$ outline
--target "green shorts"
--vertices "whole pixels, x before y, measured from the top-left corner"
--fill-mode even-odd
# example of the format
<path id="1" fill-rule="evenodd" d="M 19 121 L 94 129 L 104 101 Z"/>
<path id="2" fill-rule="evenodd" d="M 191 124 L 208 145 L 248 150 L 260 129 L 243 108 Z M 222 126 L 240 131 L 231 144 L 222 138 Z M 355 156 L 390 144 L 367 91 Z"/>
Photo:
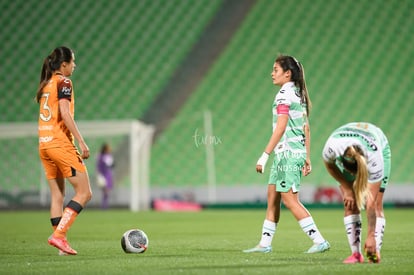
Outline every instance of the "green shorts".
<path id="1" fill-rule="evenodd" d="M 391 168 L 391 152 L 389 144 L 387 144 L 383 150 L 382 152 L 384 164 L 384 175 L 381 183 L 380 190 L 382 192 L 384 192 L 388 184 L 390 176 Z M 341 172 L 342 174 L 348 182 L 352 182 L 355 180 L 355 176 L 352 175 L 352 174 L 345 170 L 341 167 L 337 166 Z"/>
<path id="2" fill-rule="evenodd" d="M 299 192 L 300 188 L 300 182 L 302 175 L 302 168 L 304 165 L 306 159 L 305 154 L 294 154 L 290 152 L 276 153 L 270 172 L 269 180 L 268 184 L 276 184 L 276 191 L 278 192 L 287 193 L 291 188 L 293 192 Z"/>

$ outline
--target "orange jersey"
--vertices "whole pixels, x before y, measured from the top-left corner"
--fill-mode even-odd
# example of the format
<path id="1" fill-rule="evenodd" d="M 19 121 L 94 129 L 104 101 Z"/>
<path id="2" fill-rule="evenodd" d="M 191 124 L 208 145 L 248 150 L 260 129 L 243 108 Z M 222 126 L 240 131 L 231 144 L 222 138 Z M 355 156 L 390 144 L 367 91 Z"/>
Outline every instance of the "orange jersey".
<path id="1" fill-rule="evenodd" d="M 38 125 L 39 145 L 39 149 L 74 146 L 74 139 L 72 134 L 66 126 L 59 111 L 59 100 L 70 100 L 70 113 L 73 118 L 74 116 L 74 94 L 71 80 L 68 78 L 60 74 L 54 74 L 51 78 L 48 83 L 43 89 L 42 97 L 39 103 L 40 107 Z"/>

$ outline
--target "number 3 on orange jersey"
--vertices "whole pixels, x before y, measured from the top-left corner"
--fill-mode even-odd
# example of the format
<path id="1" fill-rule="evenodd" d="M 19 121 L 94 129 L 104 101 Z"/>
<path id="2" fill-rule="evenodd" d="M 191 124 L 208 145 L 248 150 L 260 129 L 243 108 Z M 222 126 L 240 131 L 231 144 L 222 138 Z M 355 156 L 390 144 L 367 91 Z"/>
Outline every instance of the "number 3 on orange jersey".
<path id="1" fill-rule="evenodd" d="M 48 104 L 49 96 L 51 94 L 47 93 L 45 93 L 41 96 L 44 98 L 45 98 L 43 103 L 42 108 L 40 115 L 40 119 L 46 122 L 47 122 L 51 119 L 52 115 L 51 109 L 50 108 Z"/>

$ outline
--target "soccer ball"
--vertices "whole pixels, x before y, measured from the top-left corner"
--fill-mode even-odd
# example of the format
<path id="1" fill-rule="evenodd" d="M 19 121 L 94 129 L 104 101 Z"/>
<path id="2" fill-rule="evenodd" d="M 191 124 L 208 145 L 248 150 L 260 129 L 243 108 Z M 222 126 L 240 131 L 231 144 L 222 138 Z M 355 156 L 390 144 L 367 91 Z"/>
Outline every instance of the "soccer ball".
<path id="1" fill-rule="evenodd" d="M 145 232 L 139 229 L 132 229 L 127 231 L 123 234 L 123 235 L 121 239 L 121 246 L 125 253 L 141 253 L 145 252 L 148 247 L 149 243 L 149 240 Z"/>

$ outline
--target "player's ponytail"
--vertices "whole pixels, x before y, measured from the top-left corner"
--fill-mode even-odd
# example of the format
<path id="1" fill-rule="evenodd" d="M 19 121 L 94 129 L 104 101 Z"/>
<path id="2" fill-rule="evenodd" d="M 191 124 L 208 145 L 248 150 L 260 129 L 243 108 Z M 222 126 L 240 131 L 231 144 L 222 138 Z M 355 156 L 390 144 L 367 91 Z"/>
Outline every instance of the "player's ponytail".
<path id="1" fill-rule="evenodd" d="M 357 206 L 360 210 L 364 209 L 365 202 L 367 198 L 371 196 L 368 187 L 368 169 L 365 157 L 363 151 L 358 145 L 354 145 L 347 148 L 344 154 L 344 159 L 343 163 L 345 168 L 351 172 L 355 173 L 355 179 L 353 183 L 353 189 L 355 196 Z"/>
<path id="2" fill-rule="evenodd" d="M 54 71 L 58 70 L 63 62 L 71 62 L 72 58 L 73 51 L 69 48 L 63 46 L 57 48 L 48 56 L 44 59 L 41 71 L 40 82 L 37 92 L 36 97 L 36 101 L 39 103 L 42 96 L 43 91 L 42 91 L 45 86 L 52 76 Z"/>
<path id="3" fill-rule="evenodd" d="M 291 79 L 299 89 L 300 94 L 302 103 L 306 105 L 307 116 L 309 117 L 311 106 L 311 102 L 307 88 L 306 84 L 305 77 L 304 69 L 301 63 L 291 56 L 279 55 L 275 62 L 279 64 L 284 71 L 291 70 Z"/>
<path id="4" fill-rule="evenodd" d="M 310 110 L 312 105 L 311 102 L 307 88 L 305 78 L 305 74 L 303 66 L 300 62 L 297 62 L 299 69 L 300 69 L 299 78 L 297 81 L 298 85 L 299 85 L 302 98 L 302 102 L 306 104 L 306 107 L 307 115 L 309 118 Z"/>

